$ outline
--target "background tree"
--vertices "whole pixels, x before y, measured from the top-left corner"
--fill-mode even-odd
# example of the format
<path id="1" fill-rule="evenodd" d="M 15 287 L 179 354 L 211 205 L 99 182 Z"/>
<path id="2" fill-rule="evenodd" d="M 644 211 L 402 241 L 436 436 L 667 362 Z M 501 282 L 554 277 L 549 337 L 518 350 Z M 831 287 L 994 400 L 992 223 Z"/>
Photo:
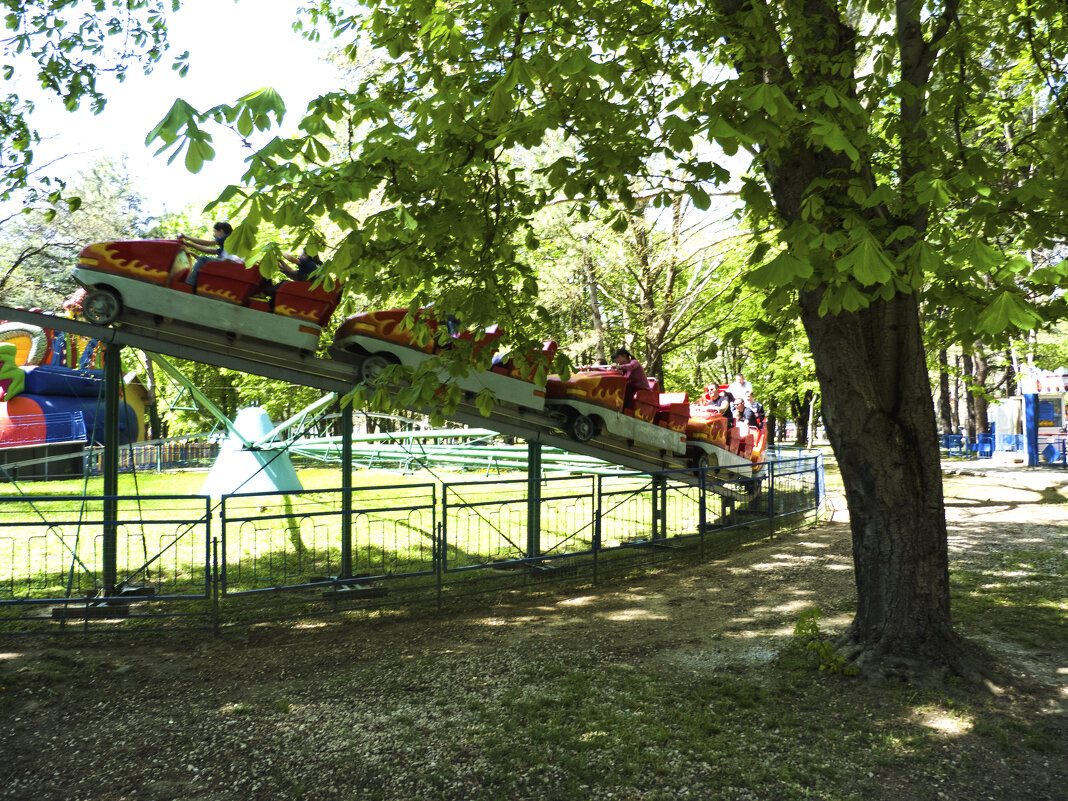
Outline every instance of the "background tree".
<path id="1" fill-rule="evenodd" d="M 58 311 L 63 300 L 70 296 L 77 287 L 70 275 L 80 250 L 91 242 L 140 238 L 150 234 L 154 221 L 144 210 L 145 199 L 127 170 L 124 160 L 103 159 L 90 166 L 74 180 L 70 189 L 81 199 L 76 210 L 63 208 L 44 211 L 30 210 L 11 219 L 0 231 L 0 257 L 3 271 L 0 275 L 0 304 L 38 307 L 51 311 Z"/>
<path id="2" fill-rule="evenodd" d="M 597 358 L 607 358 L 616 347 L 625 346 L 644 364 L 647 375 L 657 378 L 666 390 L 699 391 L 709 381 L 727 377 L 730 366 L 718 376 L 712 375 L 709 354 L 721 352 L 716 343 L 721 331 L 738 320 L 737 303 L 746 293 L 741 283 L 745 257 L 739 255 L 738 242 L 743 236 L 714 217 L 702 214 L 695 215 L 685 195 L 678 195 L 666 209 L 638 208 L 626 215 L 626 228 L 616 232 L 600 213 L 584 221 L 572 218 L 565 206 L 551 207 L 536 226 L 539 248 L 530 257 L 537 266 L 544 307 L 552 319 L 551 335 L 563 343 L 566 351 L 576 363 L 589 363 Z M 610 215 L 619 210 L 610 205 L 606 213 Z"/>
<path id="3" fill-rule="evenodd" d="M 94 113 L 100 113 L 107 101 L 104 88 L 97 81 L 106 74 L 121 81 L 128 70 L 139 68 L 148 74 L 167 52 L 166 25 L 167 11 L 178 9 L 180 0 L 100 0 L 90 3 L 79 0 L 2 0 L 0 6 L 5 16 L 5 31 L 0 37 L 0 69 L 7 87 L 37 85 L 45 96 L 57 97 L 68 110 L 75 110 L 85 102 Z M 28 97 L 10 89 L 0 100 L 0 204 L 15 200 L 24 207 L 55 206 L 61 199 L 63 184 L 34 162 L 34 151 L 41 137 L 31 122 L 37 96 Z M 178 55 L 172 65 L 184 75 L 186 54 Z"/>

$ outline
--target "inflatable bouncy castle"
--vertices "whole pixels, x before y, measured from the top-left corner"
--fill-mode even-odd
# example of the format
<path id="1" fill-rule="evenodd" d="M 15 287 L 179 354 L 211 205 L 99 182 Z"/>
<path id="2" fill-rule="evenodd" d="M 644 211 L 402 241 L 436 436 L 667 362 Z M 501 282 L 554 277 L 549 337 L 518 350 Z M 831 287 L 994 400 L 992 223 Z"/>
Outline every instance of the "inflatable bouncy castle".
<path id="1" fill-rule="evenodd" d="M 4 464 L 41 459 L 61 453 L 81 453 L 86 444 L 104 444 L 104 396 L 103 370 L 99 368 L 101 347 L 96 342 L 27 324 L 8 322 L 0 324 L 0 455 Z M 119 443 L 126 444 L 144 439 L 145 392 L 135 377 L 129 376 L 120 406 L 118 431 Z M 73 469 L 58 470 L 30 470 L 28 477 L 72 473 Z"/>

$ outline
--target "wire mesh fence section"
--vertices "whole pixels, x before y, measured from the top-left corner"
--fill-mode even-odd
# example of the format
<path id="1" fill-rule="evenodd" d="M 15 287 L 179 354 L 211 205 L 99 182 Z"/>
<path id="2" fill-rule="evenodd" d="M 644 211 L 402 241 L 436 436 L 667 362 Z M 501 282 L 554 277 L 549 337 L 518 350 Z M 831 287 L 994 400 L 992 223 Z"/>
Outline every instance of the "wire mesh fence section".
<path id="1" fill-rule="evenodd" d="M 433 569 L 435 514 L 435 487 L 431 484 L 353 488 L 351 492 L 351 520 L 345 521 L 344 490 L 272 492 L 223 496 L 220 506 L 223 557 L 221 567 L 223 591 L 229 594 L 318 583 L 340 577 L 349 554 L 354 573 L 379 576 L 427 572 Z"/>
<path id="2" fill-rule="evenodd" d="M 121 589 L 134 584 L 151 588 L 157 594 L 204 595 L 207 584 L 207 549 L 209 522 L 207 499 L 197 496 L 159 496 L 148 501 L 135 497 L 114 497 L 114 520 L 106 520 L 105 499 L 76 496 L 19 496 L 0 500 L 0 600 L 19 600 L 82 597 L 107 589 Z M 115 587 L 104 588 L 105 536 L 114 536 Z"/>
<path id="3" fill-rule="evenodd" d="M 603 476 L 599 478 L 597 504 L 600 514 L 600 548 L 610 549 L 651 538 L 653 522 L 652 493 L 654 486 L 654 478 L 647 474 L 627 474 L 619 476 Z"/>
<path id="4" fill-rule="evenodd" d="M 655 499 L 654 512 L 660 516 L 659 524 L 653 533 L 661 538 L 687 537 L 699 533 L 702 524 L 701 491 L 700 481 L 695 481 L 699 471 L 695 471 L 675 476 L 669 475 L 662 477 L 659 486 L 660 497 Z"/>
<path id="5" fill-rule="evenodd" d="M 492 562 L 523 558 L 526 554 L 528 510 L 527 496 L 528 484 L 524 479 L 492 482 L 462 482 L 443 484 L 442 489 L 443 569 L 454 570 L 482 566 Z"/>
<path id="6" fill-rule="evenodd" d="M 767 511 L 777 517 L 801 514 L 814 514 L 818 509 L 821 499 L 821 472 L 818 460 L 813 457 L 804 457 L 775 463 L 769 466 L 769 472 L 772 478 L 771 499 L 772 508 Z"/>
<path id="7" fill-rule="evenodd" d="M 431 483 L 407 486 L 362 488 L 353 492 L 353 572 L 357 575 L 378 577 L 425 574 L 434 571 L 435 544 L 434 540 L 437 521 L 437 487 Z"/>
<path id="8" fill-rule="evenodd" d="M 340 561 L 341 537 L 341 499 L 339 491 L 291 491 L 255 493 L 222 496 L 219 508 L 222 546 L 221 571 L 223 593 L 233 593 L 310 583 L 322 576 L 336 574 Z"/>
<path id="9" fill-rule="evenodd" d="M 544 480 L 541 484 L 539 513 L 540 523 L 536 555 L 551 556 L 561 556 L 591 551 L 594 545 L 596 498 L 596 478 L 592 476 L 563 476 Z"/>
<path id="10" fill-rule="evenodd" d="M 592 548 L 594 535 L 595 476 L 544 477 L 532 483 L 525 479 L 451 483 L 443 485 L 443 521 L 445 552 L 444 569 L 451 570 L 477 567 L 509 560 L 550 558 L 587 552 Z"/>

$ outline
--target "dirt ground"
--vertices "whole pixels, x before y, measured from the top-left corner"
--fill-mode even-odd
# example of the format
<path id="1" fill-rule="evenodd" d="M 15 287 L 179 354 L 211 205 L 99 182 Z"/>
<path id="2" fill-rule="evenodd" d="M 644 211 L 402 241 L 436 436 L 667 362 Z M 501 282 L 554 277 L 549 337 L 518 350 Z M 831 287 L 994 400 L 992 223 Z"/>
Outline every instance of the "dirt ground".
<path id="1" fill-rule="evenodd" d="M 222 635 L 98 640 L 2 640 L 0 652 L 0 799 L 115 801 L 119 799 L 203 801 L 270 798 L 420 798 L 418 784 L 360 789 L 360 776 L 344 769 L 337 750 L 352 747 L 336 732 L 364 726 L 362 760 L 387 760 L 407 746 L 391 737 L 391 721 L 374 717 L 378 693 L 420 692 L 397 678 L 406 661 L 435 660 L 435 682 L 454 681 L 453 693 L 489 697 L 522 681 L 522 665 L 531 657 L 581 653 L 589 662 L 690 676 L 761 674 L 790 640 L 799 612 L 816 604 L 826 611 L 820 625 L 830 632 L 847 626 L 854 597 L 848 528 L 843 498 L 832 494 L 830 523 L 705 564 L 642 576 L 625 584 L 565 591 L 549 598 L 523 598 L 488 609 L 451 611 L 421 619 L 385 618 L 354 623 L 328 619 L 282 628 L 244 629 Z M 1068 474 L 1049 470 L 983 471 L 963 463 L 945 477 L 953 566 L 989 569 L 1006 547 L 1063 553 L 1068 545 Z M 920 765 L 914 774 L 895 767 L 870 797 L 951 799 L 1016 798 L 1068 799 L 1068 743 L 1022 762 L 990 753 L 977 774 L 938 785 Z M 1068 654 L 1064 639 L 1034 647 L 1011 646 L 989 631 L 966 631 L 1001 659 L 1008 678 L 991 697 L 1022 715 L 1047 715 L 1053 730 L 1068 739 Z M 424 740 L 450 736 L 430 711 L 417 722 Z M 757 798 L 737 788 L 707 798 Z M 479 798 L 461 788 L 441 798 Z M 947 751 L 947 760 L 963 759 L 962 753 Z"/>

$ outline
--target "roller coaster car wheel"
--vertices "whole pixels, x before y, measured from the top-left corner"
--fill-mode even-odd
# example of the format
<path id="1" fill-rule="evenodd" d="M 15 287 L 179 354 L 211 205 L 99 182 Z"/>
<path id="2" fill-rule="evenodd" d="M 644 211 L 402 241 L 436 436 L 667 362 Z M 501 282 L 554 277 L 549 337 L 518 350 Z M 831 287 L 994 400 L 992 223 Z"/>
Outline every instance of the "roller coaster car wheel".
<path id="1" fill-rule="evenodd" d="M 595 421 L 587 415 L 579 413 L 572 416 L 568 421 L 567 427 L 568 433 L 573 439 L 579 442 L 586 442 L 593 438 L 597 432 L 597 427 Z"/>
<path id="2" fill-rule="evenodd" d="M 383 370 L 388 366 L 399 363 L 398 359 L 390 354 L 381 353 L 377 353 L 368 356 L 363 362 L 360 369 L 361 378 L 365 381 L 372 382 L 376 381 Z"/>
<path id="3" fill-rule="evenodd" d="M 121 311 L 122 304 L 115 292 L 109 289 L 100 288 L 88 291 L 82 302 L 82 314 L 88 322 L 98 325 L 105 325 L 115 320 Z"/>
<path id="4" fill-rule="evenodd" d="M 695 468 L 704 469 L 714 468 L 718 466 L 718 460 L 715 455 L 702 451 L 693 457 L 692 463 Z"/>

